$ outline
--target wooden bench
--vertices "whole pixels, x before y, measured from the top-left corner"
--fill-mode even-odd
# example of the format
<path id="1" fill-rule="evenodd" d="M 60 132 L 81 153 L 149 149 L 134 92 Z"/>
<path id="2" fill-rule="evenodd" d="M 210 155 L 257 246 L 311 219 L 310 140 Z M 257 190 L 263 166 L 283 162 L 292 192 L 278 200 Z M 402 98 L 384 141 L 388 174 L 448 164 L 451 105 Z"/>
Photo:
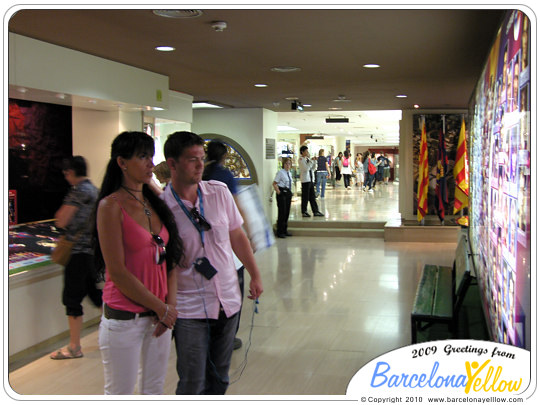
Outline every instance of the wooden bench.
<path id="1" fill-rule="evenodd" d="M 417 289 L 411 314 L 411 338 L 413 344 L 417 342 L 417 331 L 426 329 L 434 324 L 448 324 L 452 336 L 456 338 L 459 312 L 467 290 L 471 282 L 468 241 L 466 236 L 462 235 L 459 241 L 453 266 L 449 267 L 426 264 L 423 269 Z"/>

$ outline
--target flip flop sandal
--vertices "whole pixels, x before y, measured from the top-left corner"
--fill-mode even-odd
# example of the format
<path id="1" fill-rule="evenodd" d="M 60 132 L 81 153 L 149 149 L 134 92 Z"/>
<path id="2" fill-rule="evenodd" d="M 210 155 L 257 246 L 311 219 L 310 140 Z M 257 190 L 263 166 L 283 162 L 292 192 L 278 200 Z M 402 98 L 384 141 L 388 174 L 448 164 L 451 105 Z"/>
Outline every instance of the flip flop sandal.
<path id="1" fill-rule="evenodd" d="M 81 348 L 79 347 L 75 350 L 74 350 L 69 346 L 67 346 L 67 353 L 63 352 L 61 349 L 51 355 L 50 358 L 55 360 L 59 360 L 70 359 L 79 358 L 83 357 L 83 353 L 81 352 Z"/>

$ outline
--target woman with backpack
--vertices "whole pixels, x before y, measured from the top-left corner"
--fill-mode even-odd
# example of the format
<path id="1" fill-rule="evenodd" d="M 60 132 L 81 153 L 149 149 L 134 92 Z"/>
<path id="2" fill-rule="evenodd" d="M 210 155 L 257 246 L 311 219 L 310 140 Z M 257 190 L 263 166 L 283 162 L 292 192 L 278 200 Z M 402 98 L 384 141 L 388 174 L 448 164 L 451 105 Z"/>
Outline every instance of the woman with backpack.
<path id="1" fill-rule="evenodd" d="M 367 163 L 368 175 L 368 182 L 367 184 L 369 188 L 367 191 L 369 192 L 373 192 L 373 184 L 375 180 L 375 176 L 377 172 L 377 166 L 379 162 L 376 160 L 375 155 L 374 153 L 370 153 L 372 154 L 366 158 Z"/>

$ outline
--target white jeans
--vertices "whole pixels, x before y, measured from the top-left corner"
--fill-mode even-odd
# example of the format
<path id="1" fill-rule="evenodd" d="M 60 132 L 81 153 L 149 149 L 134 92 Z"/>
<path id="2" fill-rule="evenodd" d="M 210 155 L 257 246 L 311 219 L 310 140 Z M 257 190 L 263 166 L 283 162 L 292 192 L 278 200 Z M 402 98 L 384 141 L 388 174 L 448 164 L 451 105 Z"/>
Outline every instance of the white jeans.
<path id="1" fill-rule="evenodd" d="M 157 338 L 152 336 L 155 329 L 155 317 L 145 317 L 127 321 L 108 319 L 102 316 L 99 328 L 99 343 L 104 367 L 105 395 L 132 395 L 138 379 L 138 393 L 149 395 L 159 395 L 163 394 L 164 385 L 170 352 L 171 338 L 171 329 L 167 331 Z"/>

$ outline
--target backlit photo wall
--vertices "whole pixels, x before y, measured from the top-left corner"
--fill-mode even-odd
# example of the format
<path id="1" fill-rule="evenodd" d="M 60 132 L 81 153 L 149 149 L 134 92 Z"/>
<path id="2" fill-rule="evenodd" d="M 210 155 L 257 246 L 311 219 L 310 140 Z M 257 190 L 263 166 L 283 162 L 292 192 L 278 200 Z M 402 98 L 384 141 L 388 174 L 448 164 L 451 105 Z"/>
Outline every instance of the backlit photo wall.
<path id="1" fill-rule="evenodd" d="M 521 347 L 530 348 L 531 316 L 530 292 L 531 252 L 531 202 L 530 197 L 531 175 L 530 93 L 531 81 L 530 52 L 530 25 L 528 17 L 518 9 L 508 12 L 497 35 L 472 99 L 470 113 L 472 120 L 470 127 L 470 226 L 469 231 L 474 263 L 487 321 L 493 340 Z"/>

